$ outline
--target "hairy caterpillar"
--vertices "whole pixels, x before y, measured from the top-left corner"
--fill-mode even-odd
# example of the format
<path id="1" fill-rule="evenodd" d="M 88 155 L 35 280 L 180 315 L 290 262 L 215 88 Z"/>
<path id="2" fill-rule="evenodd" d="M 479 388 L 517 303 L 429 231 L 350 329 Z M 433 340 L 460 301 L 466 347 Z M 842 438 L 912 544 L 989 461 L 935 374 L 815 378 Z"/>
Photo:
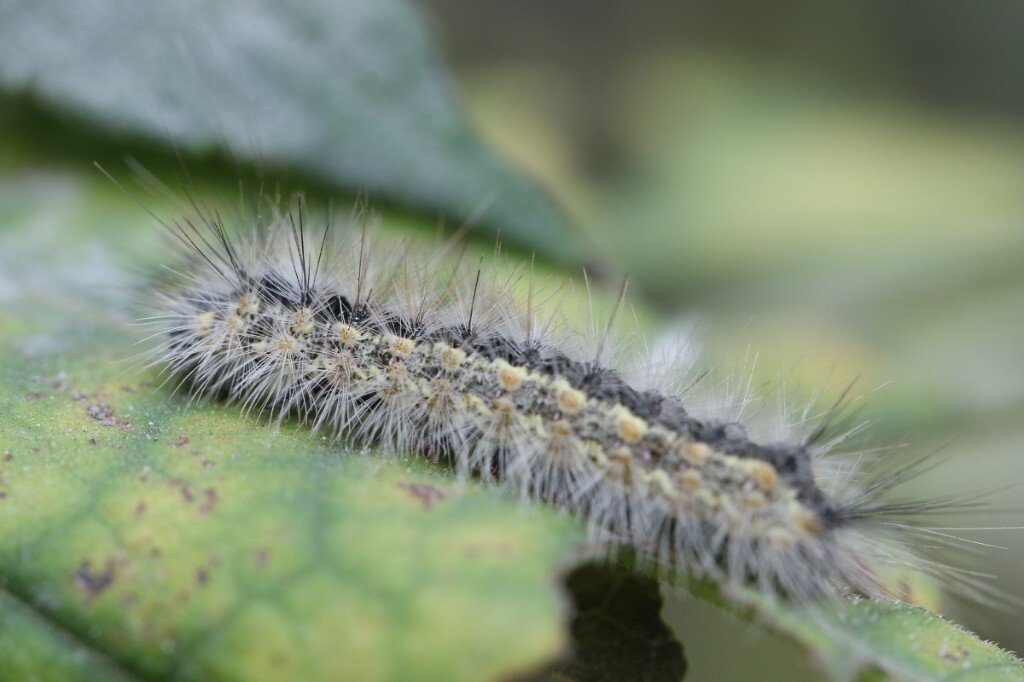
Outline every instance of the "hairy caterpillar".
<path id="1" fill-rule="evenodd" d="M 153 323 L 164 340 L 150 356 L 195 394 L 223 397 L 251 411 L 296 417 L 345 441 L 372 442 L 386 449 L 451 461 L 461 473 L 505 484 L 530 498 L 558 504 L 585 518 L 596 537 L 634 546 L 659 564 L 725 584 L 752 583 L 768 594 L 783 593 L 801 599 L 852 592 L 875 596 L 901 594 L 886 576 L 917 563 L 907 548 L 908 525 L 891 519 L 929 510 L 929 503 L 886 503 L 883 497 L 897 477 L 876 484 L 864 483 L 859 456 L 827 455 L 821 426 L 802 439 L 756 442 L 736 420 L 695 418 L 681 396 L 647 388 L 604 362 L 606 332 L 588 354 L 581 334 L 567 333 L 557 313 L 517 305 L 511 284 L 518 274 L 488 277 L 438 253 L 426 254 L 415 248 L 377 250 L 363 231 L 340 237 L 326 228 L 313 240 L 300 212 L 276 215 L 241 238 L 232 237 L 218 217 L 170 225 L 181 247 L 171 277 L 157 286 Z"/>

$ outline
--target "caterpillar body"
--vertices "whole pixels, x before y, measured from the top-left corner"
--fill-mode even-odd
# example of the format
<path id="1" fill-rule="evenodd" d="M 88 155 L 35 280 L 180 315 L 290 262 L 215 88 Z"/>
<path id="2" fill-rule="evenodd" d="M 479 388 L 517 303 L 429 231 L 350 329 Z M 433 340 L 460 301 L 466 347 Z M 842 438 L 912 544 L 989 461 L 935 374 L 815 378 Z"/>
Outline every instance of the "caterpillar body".
<path id="1" fill-rule="evenodd" d="M 346 442 L 376 443 L 380 448 L 448 461 L 462 473 L 508 486 L 529 498 L 557 504 L 586 519 L 595 537 L 633 546 L 662 566 L 724 584 L 753 584 L 765 592 L 809 599 L 825 594 L 893 595 L 890 569 L 912 564 L 902 523 L 890 523 L 887 514 L 917 511 L 913 505 L 887 505 L 881 497 L 887 485 L 864 485 L 858 457 L 826 462 L 818 430 L 799 440 L 755 442 L 738 421 L 695 417 L 681 395 L 647 388 L 604 362 L 604 348 L 586 355 L 580 334 L 567 333 L 558 316 L 515 303 L 510 276 L 482 277 L 481 272 L 416 248 L 376 249 L 364 230 L 337 237 L 337 229 L 311 239 L 301 219 L 285 212 L 243 238 L 233 237 L 218 218 L 170 225 L 181 246 L 171 276 L 157 285 L 152 323 L 163 340 L 151 356 L 194 394 L 223 397 L 250 411 L 295 417 Z"/>

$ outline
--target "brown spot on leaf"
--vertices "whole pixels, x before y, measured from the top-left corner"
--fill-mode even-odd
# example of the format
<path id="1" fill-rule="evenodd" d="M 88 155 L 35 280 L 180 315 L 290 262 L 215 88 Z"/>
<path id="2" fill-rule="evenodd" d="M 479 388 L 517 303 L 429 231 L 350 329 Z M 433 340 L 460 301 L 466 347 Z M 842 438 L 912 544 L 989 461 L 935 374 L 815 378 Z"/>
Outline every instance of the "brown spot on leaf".
<path id="1" fill-rule="evenodd" d="M 217 503 L 218 497 L 217 492 L 214 488 L 209 488 L 204 491 L 205 500 L 201 505 L 198 510 L 201 515 L 206 515 L 212 512 Z"/>
<path id="2" fill-rule="evenodd" d="M 87 407 L 87 414 L 88 418 L 103 426 L 117 427 L 123 431 L 130 431 L 132 427 L 131 423 L 126 420 L 122 420 L 117 418 L 112 407 L 105 404 L 92 404 Z"/>
<path id="3" fill-rule="evenodd" d="M 88 444 L 93 446 L 97 445 L 97 441 L 95 438 L 91 438 L 88 440 Z"/>
<path id="4" fill-rule="evenodd" d="M 42 396 L 42 394 L 38 392 L 33 391 L 26 394 L 26 400 L 30 402 L 35 402 L 39 400 Z"/>
<path id="5" fill-rule="evenodd" d="M 0 500 L 2 500 L 6 499 L 8 495 L 6 491 L 0 491 Z"/>
<path id="6" fill-rule="evenodd" d="M 190 503 L 194 501 L 194 497 L 189 485 L 182 485 L 181 490 L 181 495 L 185 502 Z"/>
<path id="7" fill-rule="evenodd" d="M 146 509 L 146 505 L 145 501 L 139 501 L 136 505 L 134 509 L 134 515 L 137 519 L 142 516 Z"/>
<path id="8" fill-rule="evenodd" d="M 172 444 L 173 447 L 178 448 L 183 447 L 189 443 L 189 440 L 187 436 L 180 436 L 175 443 Z"/>
<path id="9" fill-rule="evenodd" d="M 6 452 L 5 452 L 2 458 L 3 463 L 4 462 L 8 462 L 12 460 L 13 459 L 13 455 L 8 451 Z"/>
<path id="10" fill-rule="evenodd" d="M 206 585 L 209 579 L 209 575 L 208 571 L 204 568 L 198 568 L 195 575 L 196 583 L 200 586 Z"/>
<path id="11" fill-rule="evenodd" d="M 74 573 L 74 586 L 85 593 L 87 602 L 90 602 L 110 586 L 114 579 L 114 563 L 109 559 L 101 572 L 94 569 L 90 560 L 84 560 Z"/>
<path id="12" fill-rule="evenodd" d="M 962 645 L 957 645 L 955 649 L 950 649 L 946 643 L 943 643 L 937 653 L 940 657 L 949 662 L 959 662 L 969 657 L 971 652 Z"/>
<path id="13" fill-rule="evenodd" d="M 397 487 L 407 492 L 423 504 L 424 509 L 428 509 L 434 504 L 447 498 L 449 493 L 439 488 L 432 486 L 423 484 L 403 483 L 396 483 Z"/>

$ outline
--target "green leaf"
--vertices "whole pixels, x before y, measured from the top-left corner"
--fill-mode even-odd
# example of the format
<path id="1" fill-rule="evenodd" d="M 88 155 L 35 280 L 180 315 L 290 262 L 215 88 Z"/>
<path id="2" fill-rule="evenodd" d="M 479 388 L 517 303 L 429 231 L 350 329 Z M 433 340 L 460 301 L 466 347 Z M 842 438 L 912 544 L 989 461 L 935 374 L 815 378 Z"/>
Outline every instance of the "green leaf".
<path id="1" fill-rule="evenodd" d="M 0 591 L 0 671 L 7 680 L 30 680 L 51 679 L 69 682 L 104 680 L 121 682 L 133 679 L 101 653 L 95 651 L 53 622 L 43 617 L 31 606 L 21 602 L 8 592 Z"/>
<path id="2" fill-rule="evenodd" d="M 1003 680 L 1020 680 L 1024 675 L 1024 663 L 993 644 L 980 641 L 974 635 L 922 608 L 896 601 L 865 601 L 838 602 L 826 611 L 824 618 L 786 616 L 780 619 L 778 628 L 810 646 L 836 679 L 843 679 L 850 670 L 875 669 L 895 677 L 913 680 L 960 680 L 973 682 Z"/>
<path id="3" fill-rule="evenodd" d="M 555 258 L 570 259 L 577 255 L 571 227 L 547 194 L 533 181 L 488 151 L 467 127 L 422 17 L 403 0 L 224 1 L 135 2 L 131 0 L 8 0 L 0 5 L 0 86 L 9 92 L 24 92 L 47 107 L 71 113 L 118 137 L 141 137 L 197 155 L 225 147 L 234 158 L 304 176 L 414 208 L 451 221 L 477 220 L 501 231 L 504 239 Z"/>
<path id="4" fill-rule="evenodd" d="M 784 600 L 772 599 L 750 589 L 734 589 L 727 600 L 717 588 L 706 583 L 694 582 L 686 587 L 691 594 L 744 618 L 756 621 L 797 644 L 809 654 L 818 668 L 831 680 L 912 680 L 916 682 L 935 682 L 954 679 L 969 682 L 1016 680 L 1024 679 L 1024 662 L 993 644 L 979 640 L 976 636 L 926 609 L 898 601 L 855 599 L 799 605 Z"/>

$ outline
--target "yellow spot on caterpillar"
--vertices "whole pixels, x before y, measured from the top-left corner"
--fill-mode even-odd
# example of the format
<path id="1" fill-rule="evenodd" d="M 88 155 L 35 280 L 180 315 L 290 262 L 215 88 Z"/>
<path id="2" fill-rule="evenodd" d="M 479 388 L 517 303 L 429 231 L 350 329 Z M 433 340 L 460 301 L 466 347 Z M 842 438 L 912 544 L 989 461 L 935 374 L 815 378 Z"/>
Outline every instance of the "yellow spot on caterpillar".
<path id="1" fill-rule="evenodd" d="M 450 417 L 456 407 L 453 388 L 449 382 L 443 379 L 435 379 L 430 382 L 427 392 L 428 398 L 426 404 L 428 416 L 435 421 L 441 422 Z"/>
<path id="2" fill-rule="evenodd" d="M 691 464 L 698 467 L 703 466 L 709 460 L 713 453 L 713 449 L 705 443 L 699 442 L 691 442 L 682 450 L 682 454 L 685 460 Z"/>
<path id="3" fill-rule="evenodd" d="M 579 412 L 586 403 L 586 397 L 584 393 L 571 387 L 566 381 L 560 379 L 554 386 L 556 394 L 558 409 L 565 414 L 575 414 Z"/>
<path id="4" fill-rule="evenodd" d="M 473 394 L 462 394 L 461 401 L 466 410 L 476 415 L 483 416 L 489 415 L 492 412 L 490 406 L 478 396 Z"/>
<path id="5" fill-rule="evenodd" d="M 602 469 L 606 468 L 609 462 L 608 458 L 600 447 L 596 447 L 588 450 L 588 454 L 595 465 Z"/>
<path id="6" fill-rule="evenodd" d="M 764 509 L 767 504 L 767 500 L 763 493 L 756 491 L 752 491 L 744 495 L 741 501 L 741 506 L 748 511 L 758 511 Z"/>
<path id="7" fill-rule="evenodd" d="M 206 311 L 195 316 L 194 321 L 195 330 L 198 335 L 203 336 L 207 335 L 213 330 L 216 320 L 218 314 L 214 311 Z"/>
<path id="8" fill-rule="evenodd" d="M 516 404 L 512 401 L 505 398 L 499 398 L 493 402 L 493 416 L 491 422 L 491 426 L 500 439 L 506 437 L 516 424 L 517 408 Z"/>
<path id="9" fill-rule="evenodd" d="M 743 533 L 748 532 L 749 524 L 749 518 L 736 513 L 734 508 L 731 505 L 723 504 L 724 509 L 723 512 L 725 523 L 730 533 Z"/>
<path id="10" fill-rule="evenodd" d="M 379 375 L 381 371 L 376 366 L 362 367 L 356 362 L 351 353 L 345 350 L 341 350 L 335 354 L 333 358 L 323 361 L 325 369 L 336 386 L 347 388 L 353 380 L 360 380 Z"/>
<path id="11" fill-rule="evenodd" d="M 241 332 L 245 329 L 246 325 L 245 321 L 237 315 L 232 315 L 226 320 L 225 327 L 229 334 L 237 334 Z"/>
<path id="12" fill-rule="evenodd" d="M 640 441 L 647 432 L 647 422 L 633 415 L 624 408 L 615 410 L 616 417 L 615 430 L 619 437 L 626 441 L 631 443 Z"/>
<path id="13" fill-rule="evenodd" d="M 460 349 L 454 348 L 443 343 L 439 342 L 435 346 L 435 351 L 438 354 L 442 368 L 448 371 L 456 371 L 466 357 L 466 353 Z"/>
<path id="14" fill-rule="evenodd" d="M 259 297 L 253 292 L 247 292 L 238 297 L 236 311 L 238 315 L 247 316 L 254 316 L 259 313 L 261 307 Z"/>
<path id="15" fill-rule="evenodd" d="M 493 402 L 493 411 L 498 413 L 509 414 L 515 412 L 517 408 L 514 402 L 505 398 L 499 398 Z"/>
<path id="16" fill-rule="evenodd" d="M 393 337 L 390 341 L 389 346 L 390 352 L 395 356 L 401 358 L 408 358 L 412 353 L 416 346 L 415 341 L 407 338 L 399 337 Z"/>
<path id="17" fill-rule="evenodd" d="M 680 487 L 687 490 L 698 490 L 703 484 L 703 476 L 697 471 L 690 469 L 683 472 L 678 476 L 677 481 Z"/>
<path id="18" fill-rule="evenodd" d="M 729 505 L 723 505 L 722 501 L 716 493 L 706 488 L 702 488 L 695 491 L 695 496 L 698 503 L 705 518 L 710 518 L 715 523 L 720 522 L 714 518 L 716 514 L 720 516 L 728 511 L 728 509 L 722 509 L 723 506 L 727 507 Z"/>
<path id="19" fill-rule="evenodd" d="M 434 379 L 429 382 L 430 391 L 436 393 L 441 393 L 450 392 L 452 388 L 451 384 L 446 379 Z"/>
<path id="20" fill-rule="evenodd" d="M 377 391 L 378 394 L 388 399 L 397 399 L 401 396 L 405 395 L 409 387 L 408 374 L 408 369 L 404 363 L 398 362 L 392 362 L 387 367 L 384 373 L 383 385 Z"/>
<path id="21" fill-rule="evenodd" d="M 673 496 L 675 492 L 668 474 L 663 469 L 655 469 L 649 475 L 648 480 L 651 486 L 667 497 Z"/>
<path id="22" fill-rule="evenodd" d="M 573 435 L 574 432 L 572 426 L 565 420 L 557 420 L 550 425 L 550 432 L 557 437 L 567 437 Z"/>
<path id="23" fill-rule="evenodd" d="M 586 455 L 583 449 L 584 444 L 576 438 L 574 430 L 571 424 L 565 420 L 556 420 L 548 426 L 547 446 L 545 454 L 560 466 L 568 465 L 572 466 L 581 464 Z"/>
<path id="24" fill-rule="evenodd" d="M 523 368 L 512 366 L 505 362 L 497 363 L 497 377 L 499 385 L 505 390 L 510 392 L 518 390 L 524 383 L 526 376 L 526 372 Z"/>
<path id="25" fill-rule="evenodd" d="M 632 482 L 632 475 L 633 453 L 627 448 L 624 447 L 616 449 L 609 453 L 609 462 L 614 465 L 611 469 L 610 474 L 628 485 Z"/>
<path id="26" fill-rule="evenodd" d="M 629 448 L 621 447 L 613 450 L 609 453 L 609 459 L 615 462 L 626 464 L 632 463 L 633 455 Z"/>
<path id="27" fill-rule="evenodd" d="M 777 483 L 778 479 L 778 475 L 774 467 L 766 462 L 755 460 L 749 460 L 747 463 L 747 470 L 757 487 L 766 492 L 773 490 Z"/>
<path id="28" fill-rule="evenodd" d="M 300 341 L 291 335 L 285 334 L 276 339 L 276 350 L 286 354 L 297 354 L 302 350 L 302 345 Z"/>
<path id="29" fill-rule="evenodd" d="M 734 455 L 722 454 L 720 458 L 721 463 L 728 469 L 733 470 L 738 474 L 744 473 L 743 464 L 746 461 Z"/>
<path id="30" fill-rule="evenodd" d="M 363 335 L 361 331 L 350 325 L 340 322 L 335 324 L 335 332 L 341 344 L 348 347 L 353 347 L 363 339 Z"/>
<path id="31" fill-rule="evenodd" d="M 348 366 L 353 364 L 354 359 L 352 354 L 349 350 L 341 349 L 331 354 L 325 362 L 325 366 L 330 366 L 334 365 L 341 366 Z"/>
<path id="32" fill-rule="evenodd" d="M 794 501 L 789 508 L 789 520 L 795 527 L 808 534 L 813 535 L 819 533 L 822 529 L 821 519 L 812 511 L 803 505 Z"/>
<path id="33" fill-rule="evenodd" d="M 388 379 L 393 380 L 403 379 L 407 373 L 407 366 L 401 362 L 391 362 L 386 369 L 386 375 Z"/>
<path id="34" fill-rule="evenodd" d="M 796 543 L 796 539 L 788 530 L 777 527 L 772 527 L 764 535 L 769 546 L 778 551 L 786 551 L 791 549 Z"/>
<path id="35" fill-rule="evenodd" d="M 293 313 L 291 321 L 291 331 L 298 336 L 307 336 L 312 333 L 315 329 L 314 315 L 312 310 L 308 308 L 303 308 Z"/>

